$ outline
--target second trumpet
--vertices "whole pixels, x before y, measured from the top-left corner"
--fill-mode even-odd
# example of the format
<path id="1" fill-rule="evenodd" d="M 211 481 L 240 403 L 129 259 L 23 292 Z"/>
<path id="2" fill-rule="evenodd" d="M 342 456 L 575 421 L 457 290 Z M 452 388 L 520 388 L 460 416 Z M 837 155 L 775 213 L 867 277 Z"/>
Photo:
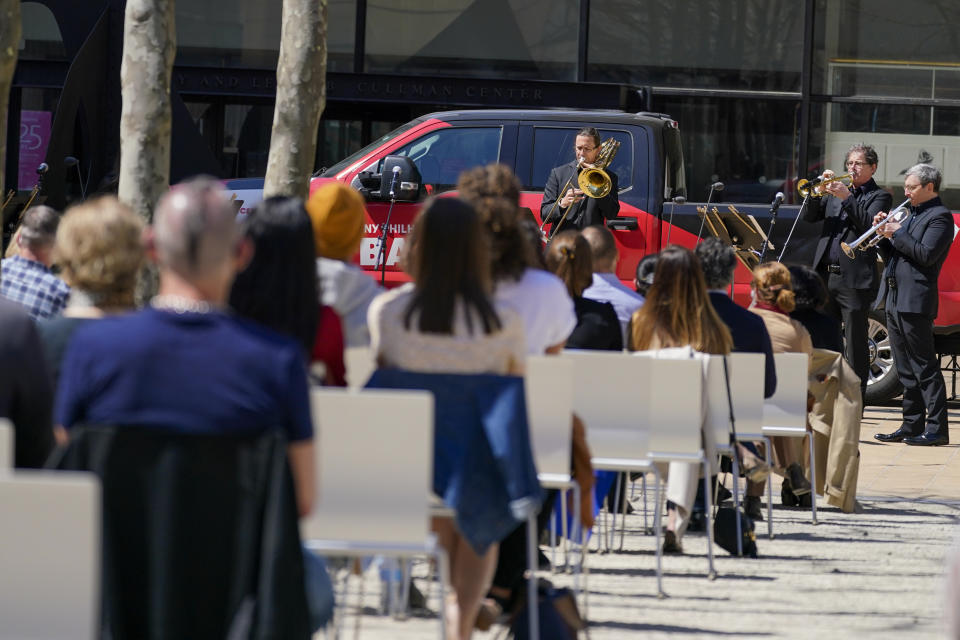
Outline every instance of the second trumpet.
<path id="1" fill-rule="evenodd" d="M 889 213 L 887 217 L 877 223 L 852 243 L 848 244 L 841 241 L 840 246 L 846 256 L 851 259 L 855 258 L 857 249 L 864 250 L 876 246 L 884 236 L 879 234 L 879 229 L 889 222 L 902 222 L 909 214 L 909 210 L 907 207 L 911 200 L 907 199 Z"/>

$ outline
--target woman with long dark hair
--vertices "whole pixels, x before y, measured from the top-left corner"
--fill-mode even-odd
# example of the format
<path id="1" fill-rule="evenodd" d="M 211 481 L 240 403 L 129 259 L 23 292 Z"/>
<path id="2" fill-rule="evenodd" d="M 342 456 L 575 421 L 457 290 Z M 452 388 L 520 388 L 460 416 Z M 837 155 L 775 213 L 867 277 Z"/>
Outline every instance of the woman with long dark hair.
<path id="1" fill-rule="evenodd" d="M 663 348 L 690 346 L 697 352 L 711 354 L 729 354 L 734 344 L 729 330 L 715 311 L 708 295 L 700 262 L 692 251 L 682 247 L 672 245 L 660 252 L 652 285 L 647 292 L 645 304 L 633 314 L 631 321 L 631 349 L 636 350 L 653 350 Z M 688 525 L 697 491 L 699 468 L 698 464 L 674 463 L 669 464 L 667 488 L 668 520 L 663 549 L 667 553 L 682 553 L 681 539 Z"/>
<path id="2" fill-rule="evenodd" d="M 429 201 L 418 217 L 410 234 L 403 263 L 413 282 L 378 296 L 370 306 L 368 317 L 372 345 L 379 365 L 429 373 L 463 373 L 522 374 L 525 355 L 523 323 L 520 317 L 508 309 L 496 305 L 491 294 L 489 244 L 477 214 L 470 205 L 456 198 L 438 198 Z M 451 579 L 456 600 L 446 604 L 458 638 L 469 638 L 483 598 L 490 586 L 497 559 L 497 545 L 493 545 L 482 555 L 478 555 L 449 519 L 435 519 L 433 529 L 451 558 Z"/>

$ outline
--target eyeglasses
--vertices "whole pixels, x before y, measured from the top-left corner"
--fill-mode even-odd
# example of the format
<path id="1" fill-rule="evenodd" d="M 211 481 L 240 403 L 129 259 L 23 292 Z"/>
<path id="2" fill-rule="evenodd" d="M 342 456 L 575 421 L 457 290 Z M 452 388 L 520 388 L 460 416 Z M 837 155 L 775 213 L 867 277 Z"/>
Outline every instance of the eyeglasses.
<path id="1" fill-rule="evenodd" d="M 592 147 L 575 146 L 575 150 L 579 152 L 590 152 L 598 148 L 594 146 Z"/>
<path id="2" fill-rule="evenodd" d="M 856 167 L 861 168 L 869 164 L 865 162 L 855 161 L 848 161 L 844 164 L 847 168 L 851 168 Z"/>

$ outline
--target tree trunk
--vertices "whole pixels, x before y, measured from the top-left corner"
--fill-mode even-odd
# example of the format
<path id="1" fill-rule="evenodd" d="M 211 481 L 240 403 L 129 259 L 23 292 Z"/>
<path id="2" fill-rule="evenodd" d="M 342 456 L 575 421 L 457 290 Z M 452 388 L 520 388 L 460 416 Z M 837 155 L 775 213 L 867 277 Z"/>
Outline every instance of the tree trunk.
<path id="1" fill-rule="evenodd" d="M 122 110 L 121 115 L 121 155 L 118 197 L 149 222 L 158 199 L 169 187 L 172 110 L 170 96 L 172 69 L 176 48 L 175 25 L 175 0 L 127 0 L 125 12 L 124 41 L 121 69 Z"/>
<path id="2" fill-rule="evenodd" d="M 4 179 L 6 171 L 7 120 L 8 116 L 9 96 L 17 60 L 21 34 L 20 0 L 0 0 L 0 205 L 6 198 L 6 193 L 4 187 Z"/>
<path id="3" fill-rule="evenodd" d="M 282 29 L 277 75 L 276 101 L 268 164 L 264 187 L 264 197 L 281 195 L 307 198 L 309 189 L 309 183 L 315 160 L 317 132 L 320 116 L 325 106 L 326 90 L 326 30 L 327 0 L 283 0 Z"/>

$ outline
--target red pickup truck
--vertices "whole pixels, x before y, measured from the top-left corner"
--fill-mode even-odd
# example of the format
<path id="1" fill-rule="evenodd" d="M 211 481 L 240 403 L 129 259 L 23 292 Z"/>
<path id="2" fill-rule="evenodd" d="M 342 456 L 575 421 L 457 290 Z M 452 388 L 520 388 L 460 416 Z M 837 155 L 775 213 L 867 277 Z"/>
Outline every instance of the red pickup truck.
<path id="1" fill-rule="evenodd" d="M 521 204 L 531 210 L 539 222 L 543 189 L 552 168 L 571 160 L 575 133 L 584 126 L 597 127 L 603 139 L 614 137 L 621 145 L 608 170 L 618 174 L 620 206 L 619 218 L 606 222 L 616 239 L 620 253 L 618 277 L 631 287 L 636 266 L 641 257 L 658 251 L 669 242 L 694 247 L 701 225 L 695 203 L 673 204 L 674 197 L 687 195 L 679 124 L 665 114 L 603 111 L 467 110 L 428 114 L 409 122 L 313 177 L 311 191 L 333 179 L 353 185 L 366 197 L 368 218 L 357 262 L 379 280 L 382 275 L 374 269 L 378 254 L 380 231 L 390 211 L 383 276 L 388 287 L 407 280 L 397 265 L 404 239 L 424 198 L 431 194 L 454 193 L 457 178 L 463 170 L 497 161 L 512 167 L 523 185 Z M 960 330 L 960 252 L 953 246 L 939 280 L 941 303 L 936 325 L 944 354 L 960 352 L 949 335 Z M 899 395 L 899 384 L 881 315 L 877 316 L 870 329 L 872 365 L 867 401 L 878 402 Z M 810 264 L 820 227 L 798 221 L 783 257 L 783 262 Z M 800 207 L 783 205 L 770 237 L 779 256 Z M 227 182 L 245 209 L 259 200 L 262 179 Z M 771 228 L 770 205 L 735 205 L 740 212 L 752 215 L 765 232 Z M 740 265 L 735 276 L 735 298 L 744 305 L 749 301 L 750 271 Z M 389 194 L 394 167 L 400 167 L 392 211 Z"/>

